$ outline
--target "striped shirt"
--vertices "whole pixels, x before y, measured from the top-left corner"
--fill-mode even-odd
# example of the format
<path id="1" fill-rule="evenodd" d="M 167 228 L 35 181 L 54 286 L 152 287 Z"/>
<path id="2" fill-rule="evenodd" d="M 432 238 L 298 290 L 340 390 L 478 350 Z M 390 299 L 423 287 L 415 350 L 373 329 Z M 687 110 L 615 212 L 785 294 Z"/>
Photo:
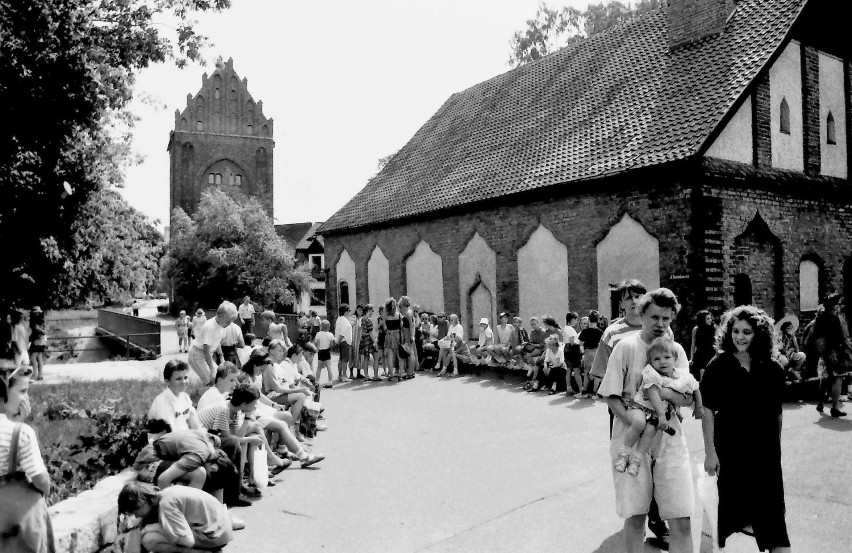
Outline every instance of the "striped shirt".
<path id="1" fill-rule="evenodd" d="M 26 424 L 22 424 L 19 439 L 17 460 L 18 470 L 23 472 L 31 482 L 34 477 L 48 472 L 42 459 L 36 435 L 33 429 Z M 10 466 L 9 457 L 11 446 L 11 440 L 16 422 L 9 421 L 5 414 L 0 414 L 0 475 L 7 475 Z"/>
<path id="2" fill-rule="evenodd" d="M 605 330 L 600 340 L 590 374 L 601 379 L 605 375 L 609 358 L 616 344 L 622 339 L 640 331 L 642 327 L 641 323 L 637 325 L 632 325 L 627 322 L 625 318 L 619 318 L 612 322 Z"/>
<path id="3" fill-rule="evenodd" d="M 243 411 L 238 411 L 232 420 L 228 401 L 224 401 L 205 407 L 196 413 L 202 425 L 209 430 L 217 430 L 221 432 L 233 432 L 232 428 L 237 428 L 241 426 L 245 417 Z"/>

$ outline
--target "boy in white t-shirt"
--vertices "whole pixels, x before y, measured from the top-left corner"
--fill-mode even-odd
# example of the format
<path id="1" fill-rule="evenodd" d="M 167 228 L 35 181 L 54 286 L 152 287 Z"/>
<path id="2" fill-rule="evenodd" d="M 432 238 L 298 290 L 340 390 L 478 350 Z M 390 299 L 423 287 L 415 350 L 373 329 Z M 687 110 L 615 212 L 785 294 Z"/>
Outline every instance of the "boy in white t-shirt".
<path id="1" fill-rule="evenodd" d="M 189 367 L 187 363 L 181 360 L 174 359 L 166 363 L 163 374 L 168 387 L 153 400 L 148 412 L 148 420 L 161 419 L 167 422 L 173 431 L 202 428 L 198 420 L 191 400 L 186 391 L 189 380 Z"/>
<path id="2" fill-rule="evenodd" d="M 488 318 L 484 317 L 479 320 L 480 330 L 477 345 L 469 349 L 472 364 L 479 365 L 482 361 L 489 353 L 489 348 L 493 345 L 494 341 L 493 331 L 489 326 Z"/>
<path id="3" fill-rule="evenodd" d="M 316 335 L 313 342 L 317 349 L 317 366 L 316 377 L 318 382 L 321 377 L 323 369 L 327 369 L 328 381 L 323 387 L 326 388 L 332 388 L 332 374 L 330 365 L 331 353 L 330 349 L 335 340 L 335 336 L 329 332 L 330 328 L 330 323 L 327 319 L 323 319 L 320 324 L 321 329 Z"/>

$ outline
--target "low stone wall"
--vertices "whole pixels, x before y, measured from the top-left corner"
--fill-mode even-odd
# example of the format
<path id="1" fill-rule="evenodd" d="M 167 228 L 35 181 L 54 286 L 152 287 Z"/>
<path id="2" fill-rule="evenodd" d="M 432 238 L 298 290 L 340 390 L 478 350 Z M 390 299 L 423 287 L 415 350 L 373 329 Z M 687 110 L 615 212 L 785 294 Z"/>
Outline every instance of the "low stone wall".
<path id="1" fill-rule="evenodd" d="M 137 473 L 130 468 L 118 474 L 104 479 L 92 489 L 54 505 L 49 509 L 53 526 L 57 553 L 137 553 L 141 552 L 140 541 L 140 530 L 136 522 L 129 524 L 119 521 L 117 509 L 117 496 L 124 485 L 128 482 L 136 479 Z"/>

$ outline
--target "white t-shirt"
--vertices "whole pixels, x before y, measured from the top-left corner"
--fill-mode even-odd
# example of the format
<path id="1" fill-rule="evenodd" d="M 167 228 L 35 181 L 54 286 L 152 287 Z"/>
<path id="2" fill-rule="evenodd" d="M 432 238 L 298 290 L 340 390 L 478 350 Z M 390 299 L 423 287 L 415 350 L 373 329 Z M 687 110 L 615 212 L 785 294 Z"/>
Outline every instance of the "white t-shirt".
<path id="1" fill-rule="evenodd" d="M 221 403 L 227 399 L 225 395 L 220 392 L 215 386 L 211 386 L 200 398 L 197 403 L 196 410 L 199 411 L 211 405 Z"/>
<path id="2" fill-rule="evenodd" d="M 352 331 L 353 333 L 352 325 L 346 317 L 341 316 L 336 320 L 335 331 L 335 341 L 342 336 L 342 340 L 340 340 L 352 345 Z"/>
<path id="3" fill-rule="evenodd" d="M 188 420 L 191 415 L 195 415 L 195 410 L 192 405 L 191 400 L 187 393 L 182 392 L 176 396 L 168 387 L 154 399 L 148 412 L 148 419 L 161 419 L 166 421 L 171 427 L 172 431 L 189 430 Z"/>
<path id="4" fill-rule="evenodd" d="M 277 379 L 281 384 L 288 385 L 296 384 L 301 378 L 301 377 L 298 371 L 298 367 L 288 358 L 278 363 L 273 365 Z"/>
<path id="5" fill-rule="evenodd" d="M 454 334 L 458 338 L 464 340 L 464 330 L 462 324 L 457 324 L 455 325 L 450 325 L 448 328 L 448 332 L 447 337 L 451 339 Z"/>
<path id="6" fill-rule="evenodd" d="M 634 398 L 639 392 L 642 382 L 642 372 L 647 363 L 647 349 L 649 345 L 642 338 L 640 331 L 623 338 L 616 345 L 609 357 L 606 372 L 597 393 L 604 397 L 620 396 L 626 407 L 630 407 Z M 675 342 L 676 358 L 675 368 L 688 372 L 689 367 L 687 356 L 681 345 Z"/>
<path id="7" fill-rule="evenodd" d="M 306 377 L 314 375 L 313 368 L 303 356 L 298 364 L 298 369 L 301 374 Z"/>
<path id="8" fill-rule="evenodd" d="M 255 313 L 255 309 L 252 303 L 247 304 L 243 303 L 244 304 L 240 304 L 238 311 L 238 315 L 240 319 L 252 319 Z"/>
<path id="9" fill-rule="evenodd" d="M 195 339 L 194 343 L 195 347 L 201 348 L 205 345 L 209 345 L 212 350 L 216 350 L 220 345 L 225 335 L 226 329 L 220 326 L 214 317 L 203 324 L 200 329 L 194 329 L 195 335 Z"/>
<path id="10" fill-rule="evenodd" d="M 315 344 L 319 350 L 325 350 L 330 349 L 331 345 L 334 341 L 335 337 L 329 332 L 325 331 L 321 331 L 316 334 L 315 340 Z"/>
<path id="11" fill-rule="evenodd" d="M 573 344 L 578 343 L 578 338 L 579 334 L 572 326 L 566 325 L 563 330 L 563 337 L 564 343 L 569 344 Z"/>
<path id="12" fill-rule="evenodd" d="M 242 339 L 242 329 L 235 323 L 231 323 L 225 330 L 223 340 L 222 338 L 221 344 L 224 346 L 236 346 Z"/>
<path id="13" fill-rule="evenodd" d="M 559 344 L 556 352 L 553 352 L 550 347 L 545 347 L 545 354 L 544 363 L 551 367 L 561 367 L 565 365 L 564 356 L 564 346 L 561 344 Z"/>
<path id="14" fill-rule="evenodd" d="M 514 332 L 514 328 L 512 324 L 507 323 L 505 326 L 499 325 L 496 328 L 497 334 L 499 341 L 500 345 L 506 346 L 510 344 L 512 333 Z"/>
<path id="15" fill-rule="evenodd" d="M 479 347 L 483 347 L 490 344 L 493 344 L 493 333 L 492 328 L 488 327 L 479 333 L 478 343 Z"/>

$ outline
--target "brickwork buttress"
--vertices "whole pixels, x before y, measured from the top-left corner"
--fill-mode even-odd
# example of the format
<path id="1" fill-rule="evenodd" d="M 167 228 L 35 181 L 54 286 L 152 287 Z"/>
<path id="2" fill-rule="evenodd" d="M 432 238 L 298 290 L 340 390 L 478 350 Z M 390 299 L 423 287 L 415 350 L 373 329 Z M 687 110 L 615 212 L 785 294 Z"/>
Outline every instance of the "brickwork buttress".
<path id="1" fill-rule="evenodd" d="M 754 165 L 759 166 L 772 167 L 771 115 L 770 81 L 768 71 L 759 77 L 755 89 L 753 103 L 752 103 L 754 114 L 753 118 L 754 124 L 753 134 L 754 138 Z"/>
<path id="2" fill-rule="evenodd" d="M 821 167 L 820 140 L 820 102 L 819 79 L 819 55 L 817 49 L 809 46 L 803 46 L 801 50 L 802 54 L 803 112 L 803 131 L 804 165 L 806 174 L 819 175 Z"/>

